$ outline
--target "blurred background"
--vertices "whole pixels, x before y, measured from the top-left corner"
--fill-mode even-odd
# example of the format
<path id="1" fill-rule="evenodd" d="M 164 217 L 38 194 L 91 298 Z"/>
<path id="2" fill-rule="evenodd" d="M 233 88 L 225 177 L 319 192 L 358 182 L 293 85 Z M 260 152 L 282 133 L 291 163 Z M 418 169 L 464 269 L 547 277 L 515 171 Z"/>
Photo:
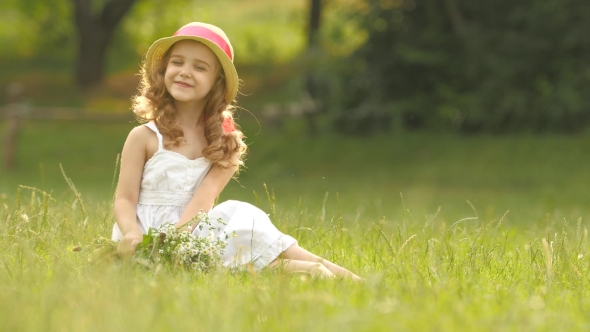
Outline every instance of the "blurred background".
<path id="1" fill-rule="evenodd" d="M 3 163 L 0 173 L 0 199 L 13 198 L 20 185 L 33 186 L 60 196 L 70 195 L 59 165 L 85 195 L 99 202 L 111 198 L 117 158 L 129 130 L 134 126 L 129 99 L 135 92 L 141 60 L 153 40 L 172 35 L 181 25 L 200 20 L 220 26 L 233 42 L 237 70 L 243 82 L 239 120 L 251 148 L 246 169 L 221 197 L 265 202 L 264 182 L 282 207 L 324 210 L 326 205 L 343 210 L 350 220 L 388 218 L 397 215 L 447 213 L 449 217 L 474 215 L 496 217 L 507 212 L 519 223 L 548 217 L 577 219 L 590 216 L 590 198 L 588 194 L 590 152 L 590 2 L 583 0 L 500 0 L 484 2 L 461 0 L 220 0 L 213 1 L 137 0 L 5 0 L 0 3 L 0 105 Z"/>

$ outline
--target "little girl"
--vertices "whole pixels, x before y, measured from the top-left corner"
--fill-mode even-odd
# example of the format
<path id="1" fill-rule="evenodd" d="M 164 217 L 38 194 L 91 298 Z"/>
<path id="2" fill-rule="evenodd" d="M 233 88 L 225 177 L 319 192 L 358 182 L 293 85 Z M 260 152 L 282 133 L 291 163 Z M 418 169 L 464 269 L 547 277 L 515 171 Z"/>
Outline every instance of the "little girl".
<path id="1" fill-rule="evenodd" d="M 173 36 L 156 40 L 148 50 L 141 71 L 141 81 L 138 93 L 133 99 L 135 116 L 145 125 L 134 128 L 130 133 L 123 148 L 119 181 L 114 206 L 116 223 L 113 228 L 112 239 L 119 242 L 118 249 L 120 254 L 127 257 L 133 254 L 142 237 L 149 229 L 158 227 L 165 222 L 174 222 L 177 227 L 183 227 L 201 211 L 206 212 L 214 225 L 219 217 L 225 225 L 218 225 L 229 236 L 223 258 L 224 265 L 237 267 L 249 264 L 258 270 L 279 265 L 289 272 L 302 271 L 326 277 L 338 276 L 359 279 L 356 275 L 299 247 L 295 239 L 280 232 L 263 211 L 247 203 L 236 201 L 227 201 L 213 207 L 215 200 L 241 165 L 247 148 L 242 140 L 243 136 L 232 121 L 239 81 L 233 62 L 234 56 L 233 49 L 225 33 L 217 27 L 209 24 L 194 22 L 182 27 Z M 191 231 L 196 235 L 206 235 L 210 230 L 201 230 L 193 224 Z"/>

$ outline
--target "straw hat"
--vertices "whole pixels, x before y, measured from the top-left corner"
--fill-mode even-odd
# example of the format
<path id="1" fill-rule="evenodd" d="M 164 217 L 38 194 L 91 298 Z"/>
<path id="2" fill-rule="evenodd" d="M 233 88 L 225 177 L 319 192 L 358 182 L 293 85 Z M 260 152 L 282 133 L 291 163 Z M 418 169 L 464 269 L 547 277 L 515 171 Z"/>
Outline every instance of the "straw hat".
<path id="1" fill-rule="evenodd" d="M 219 60 L 225 73 L 226 89 L 225 97 L 228 104 L 237 96 L 239 82 L 237 72 L 233 63 L 234 56 L 234 52 L 229 40 L 225 33 L 219 28 L 213 25 L 199 22 L 192 22 L 182 27 L 171 37 L 162 38 L 154 42 L 150 47 L 146 55 L 145 62 L 145 69 L 148 75 L 157 69 L 157 65 L 161 59 L 173 44 L 179 41 L 188 39 L 198 41 L 206 45 L 212 50 Z"/>

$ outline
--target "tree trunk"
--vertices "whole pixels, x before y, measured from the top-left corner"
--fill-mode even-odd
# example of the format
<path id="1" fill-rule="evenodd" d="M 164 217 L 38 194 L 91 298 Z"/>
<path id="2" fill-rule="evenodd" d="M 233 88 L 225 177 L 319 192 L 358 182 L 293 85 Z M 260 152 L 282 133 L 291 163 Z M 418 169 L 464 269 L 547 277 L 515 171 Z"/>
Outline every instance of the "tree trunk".
<path id="1" fill-rule="evenodd" d="M 466 31 L 465 21 L 460 11 L 456 0 L 444 0 L 445 7 L 450 20 L 456 35 L 460 37 L 460 38 L 464 38 L 466 34 L 467 30 Z"/>
<path id="2" fill-rule="evenodd" d="M 320 25 L 322 8 L 321 0 L 310 0 L 309 22 L 308 31 L 308 46 L 307 51 L 309 57 L 313 58 L 317 56 L 318 48 L 318 36 Z M 314 68 L 308 66 L 305 82 L 305 87 L 309 96 L 315 103 L 313 104 L 317 105 L 317 99 L 320 98 L 318 91 L 316 79 L 314 76 Z M 316 108 L 307 110 L 304 114 L 308 129 L 309 134 L 312 136 L 316 136 L 318 132 L 316 121 L 316 116 L 319 110 Z"/>
<path id="3" fill-rule="evenodd" d="M 98 15 L 92 11 L 91 0 L 73 0 L 75 23 L 78 33 L 78 54 L 76 72 L 76 81 L 78 85 L 84 88 L 92 87 L 101 83 L 104 75 L 104 67 L 107 49 L 112 39 L 115 30 L 121 20 L 129 10 L 133 4 L 135 0 L 108 0 Z"/>
<path id="4" fill-rule="evenodd" d="M 317 35 L 319 31 L 321 19 L 321 0 L 311 0 L 310 7 L 309 25 L 308 38 L 308 47 L 311 48 L 317 45 Z"/>
<path id="5" fill-rule="evenodd" d="M 104 74 L 104 65 L 107 47 L 110 39 L 105 33 L 99 30 L 88 28 L 88 29 L 79 29 L 80 37 L 78 44 L 78 54 L 76 76 L 76 80 L 79 86 L 84 87 L 90 87 L 98 84 L 102 82 Z"/>

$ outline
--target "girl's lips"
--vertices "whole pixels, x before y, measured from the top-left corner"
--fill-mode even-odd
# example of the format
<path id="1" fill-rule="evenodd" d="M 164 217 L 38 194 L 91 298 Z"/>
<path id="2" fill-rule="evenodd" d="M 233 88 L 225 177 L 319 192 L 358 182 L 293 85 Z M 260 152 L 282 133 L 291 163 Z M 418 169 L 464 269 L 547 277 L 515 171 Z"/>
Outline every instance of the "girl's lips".
<path id="1" fill-rule="evenodd" d="M 181 87 L 187 87 L 185 88 L 191 87 L 192 87 L 192 86 L 186 83 L 182 82 L 175 82 L 175 84 Z"/>

